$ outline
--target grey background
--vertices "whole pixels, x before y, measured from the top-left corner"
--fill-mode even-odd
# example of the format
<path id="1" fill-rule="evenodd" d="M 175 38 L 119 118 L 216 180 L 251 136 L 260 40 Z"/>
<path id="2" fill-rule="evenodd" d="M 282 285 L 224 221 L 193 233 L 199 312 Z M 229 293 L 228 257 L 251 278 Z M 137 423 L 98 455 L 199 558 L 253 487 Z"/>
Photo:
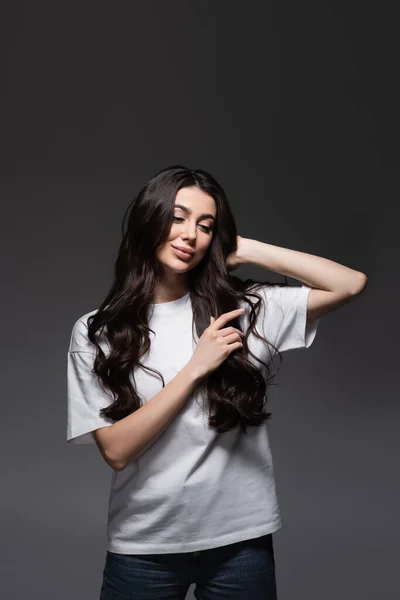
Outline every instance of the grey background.
<path id="1" fill-rule="evenodd" d="M 2 306 L 2 486 L 1 503 L 2 597 L 13 600 L 26 598 L 92 600 L 98 599 L 105 557 L 107 504 L 111 472 L 95 446 L 71 446 L 66 443 L 66 354 L 72 325 L 81 315 L 96 308 L 110 286 L 124 209 L 149 177 L 163 167 L 177 163 L 209 169 L 223 185 L 231 201 L 242 236 L 322 256 L 367 273 L 370 282 L 361 297 L 322 318 L 316 339 L 309 350 L 286 353 L 271 406 L 273 416 L 269 429 L 284 527 L 273 535 L 279 600 L 394 599 L 398 597 L 399 518 L 398 367 L 399 250 L 396 236 L 399 168 L 396 21 L 385 5 L 344 2 L 183 2 L 9 2 L 2 3 L 2 170 L 1 174 Z M 243 265 L 236 274 L 282 281 L 281 275 Z"/>

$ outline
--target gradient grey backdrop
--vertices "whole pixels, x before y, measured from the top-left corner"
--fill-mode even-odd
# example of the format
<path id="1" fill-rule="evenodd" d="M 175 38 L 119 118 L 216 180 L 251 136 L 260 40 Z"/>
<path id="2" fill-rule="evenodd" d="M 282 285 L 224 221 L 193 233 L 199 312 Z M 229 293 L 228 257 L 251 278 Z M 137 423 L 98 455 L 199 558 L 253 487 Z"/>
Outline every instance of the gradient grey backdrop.
<path id="1" fill-rule="evenodd" d="M 72 325 L 81 315 L 96 308 L 110 287 L 124 211 L 135 194 L 157 170 L 175 163 L 207 169 L 217 177 L 229 196 L 242 236 L 323 256 L 367 273 L 370 283 L 362 296 L 323 318 L 311 349 L 286 353 L 271 404 L 273 415 L 269 427 L 284 527 L 274 535 L 279 600 L 393 600 L 399 597 L 398 365 L 399 297 L 397 222 L 390 209 L 397 203 L 399 171 L 396 21 L 386 8 L 352 2 L 125 1 L 111 2 L 9 2 L 3 3 L 1 45 L 3 95 L 2 172 L 2 366 L 2 559 L 1 594 L 4 599 L 98 600 L 105 557 L 107 504 L 111 472 L 95 446 L 71 446 L 66 443 L 66 356 Z M 282 276 L 253 267 L 240 267 L 236 274 L 282 281 Z"/>

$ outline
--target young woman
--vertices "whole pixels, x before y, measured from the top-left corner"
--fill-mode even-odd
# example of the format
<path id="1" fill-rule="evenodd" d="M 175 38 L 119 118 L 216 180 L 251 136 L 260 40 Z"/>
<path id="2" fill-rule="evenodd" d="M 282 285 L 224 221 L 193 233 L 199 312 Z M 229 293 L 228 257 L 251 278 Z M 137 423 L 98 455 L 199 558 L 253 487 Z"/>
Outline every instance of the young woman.
<path id="1" fill-rule="evenodd" d="M 107 530 L 108 542 L 100 600 L 135 599 L 184 599 L 191 584 L 195 584 L 196 599 L 276 599 L 276 584 L 272 535 L 281 525 L 267 426 L 271 414 L 265 410 L 268 388 L 276 374 L 275 359 L 284 351 L 309 347 L 314 340 L 321 316 L 359 295 L 368 281 L 364 274 L 330 260 L 237 236 L 235 220 L 223 189 L 208 172 L 174 165 L 156 174 L 134 198 L 123 219 L 123 237 L 116 262 L 114 283 L 100 307 L 80 317 L 73 326 L 68 353 L 68 442 L 95 443 L 112 471 Z M 251 263 L 299 280 L 302 286 L 242 280 L 231 272 L 243 263 Z"/>

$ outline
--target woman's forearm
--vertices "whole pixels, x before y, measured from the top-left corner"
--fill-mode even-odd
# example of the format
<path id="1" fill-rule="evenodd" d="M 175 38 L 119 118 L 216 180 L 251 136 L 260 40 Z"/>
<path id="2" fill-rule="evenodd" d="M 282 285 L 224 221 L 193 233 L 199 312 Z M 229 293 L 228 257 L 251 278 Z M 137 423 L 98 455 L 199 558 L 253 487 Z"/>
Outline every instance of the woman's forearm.
<path id="1" fill-rule="evenodd" d="M 246 238 L 242 240 L 240 251 L 240 262 L 256 265 L 298 280 L 311 287 L 334 292 L 347 291 L 351 293 L 356 293 L 364 287 L 367 278 L 365 274 L 361 272 L 322 257 L 266 243 L 256 240 Z"/>

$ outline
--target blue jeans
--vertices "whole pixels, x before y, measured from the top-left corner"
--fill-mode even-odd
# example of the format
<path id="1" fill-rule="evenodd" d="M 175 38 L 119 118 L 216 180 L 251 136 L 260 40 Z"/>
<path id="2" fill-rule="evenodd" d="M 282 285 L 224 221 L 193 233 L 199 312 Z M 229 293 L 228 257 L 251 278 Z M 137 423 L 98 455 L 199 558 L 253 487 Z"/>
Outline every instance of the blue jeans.
<path id="1" fill-rule="evenodd" d="M 190 585 L 195 584 L 194 595 L 197 600 L 277 600 L 274 555 L 272 533 L 263 536 L 220 547 L 194 552 L 167 554 L 121 554 L 107 551 L 100 596 L 100 600 L 185 600 Z"/>

